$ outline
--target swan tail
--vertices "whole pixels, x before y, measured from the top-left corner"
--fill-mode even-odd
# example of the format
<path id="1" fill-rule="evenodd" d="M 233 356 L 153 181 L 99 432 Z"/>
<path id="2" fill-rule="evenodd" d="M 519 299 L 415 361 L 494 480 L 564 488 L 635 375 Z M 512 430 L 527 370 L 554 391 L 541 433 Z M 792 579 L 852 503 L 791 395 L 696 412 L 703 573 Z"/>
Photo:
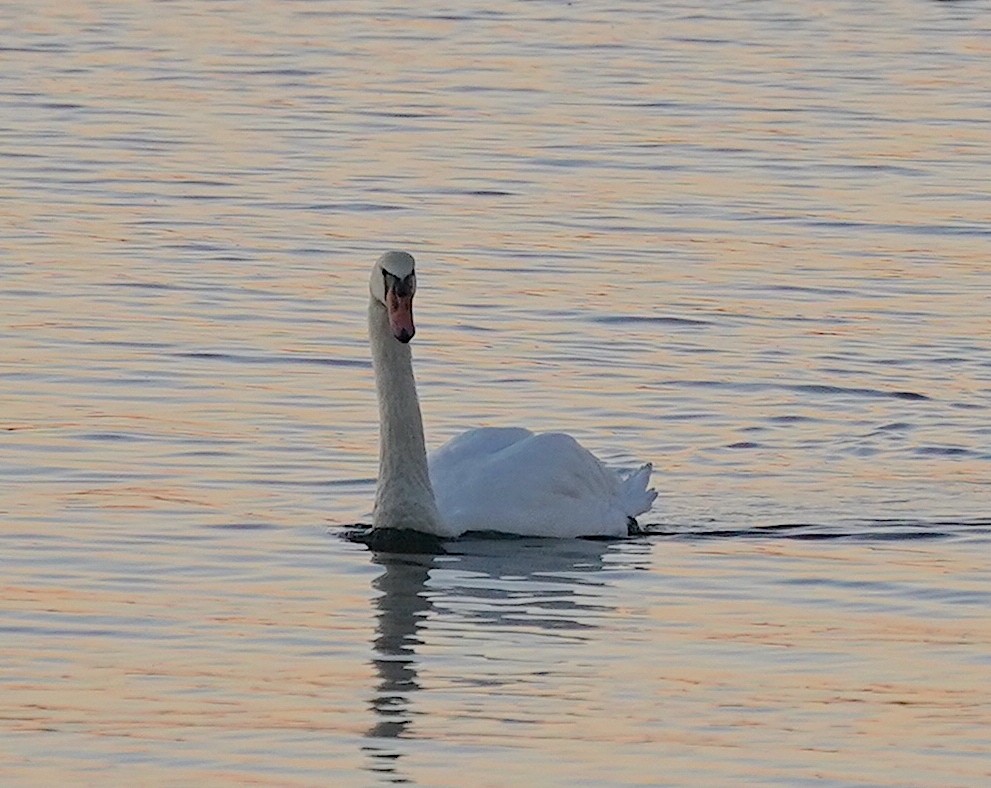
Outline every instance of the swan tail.
<path id="1" fill-rule="evenodd" d="M 657 496 L 657 491 L 647 488 L 652 471 L 652 463 L 646 463 L 623 480 L 620 487 L 623 504 L 626 512 L 630 517 L 634 517 L 649 510 Z"/>

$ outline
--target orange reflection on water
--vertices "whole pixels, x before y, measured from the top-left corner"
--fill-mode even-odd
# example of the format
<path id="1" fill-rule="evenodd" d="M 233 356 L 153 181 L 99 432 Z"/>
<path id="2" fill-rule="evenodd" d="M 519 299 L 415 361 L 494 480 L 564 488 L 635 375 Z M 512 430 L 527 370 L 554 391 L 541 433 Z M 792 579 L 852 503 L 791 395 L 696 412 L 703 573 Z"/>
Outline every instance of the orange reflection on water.
<path id="1" fill-rule="evenodd" d="M 343 783 L 394 776 L 437 785 L 459 780 L 462 769 L 507 782 L 657 782 L 808 781 L 978 784 L 988 779 L 987 608 L 988 373 L 987 228 L 988 29 L 975 4 L 926 3 L 892 7 L 742 4 L 734 10 L 496 3 L 489 11 L 257 2 L 98 4 L 79 0 L 25 5 L 0 19 L 5 58 L 0 93 L 9 105 L 0 219 L 3 235 L 2 490 L 3 775 L 16 783 L 86 781 L 107 773 L 132 781 Z M 511 424 L 570 431 L 618 468 L 654 460 L 660 503 L 646 520 L 683 537 L 613 545 L 489 544 L 422 563 L 374 558 L 324 528 L 368 518 L 376 469 L 376 411 L 364 326 L 370 261 L 394 245 L 419 258 L 417 373 L 431 447 L 469 426 Z M 791 523 L 844 542 L 755 539 L 749 528 Z M 941 539 L 891 539 L 889 520 Z"/>

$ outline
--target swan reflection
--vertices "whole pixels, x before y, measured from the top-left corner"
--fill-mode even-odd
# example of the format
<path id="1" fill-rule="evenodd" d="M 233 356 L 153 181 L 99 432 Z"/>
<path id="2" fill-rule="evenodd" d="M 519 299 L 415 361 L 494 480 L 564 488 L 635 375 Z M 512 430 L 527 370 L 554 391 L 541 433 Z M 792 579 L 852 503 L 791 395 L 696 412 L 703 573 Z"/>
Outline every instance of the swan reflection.
<path id="1" fill-rule="evenodd" d="M 373 561 L 384 566 L 384 572 L 373 581 L 373 587 L 381 593 L 376 601 L 377 625 L 372 661 L 380 678 L 378 690 L 370 704 L 376 715 L 376 722 L 367 735 L 372 738 L 392 738 L 400 736 L 410 722 L 409 695 L 420 688 L 415 667 L 415 646 L 421 643 L 416 633 L 432 604 L 424 591 L 436 556 L 401 556 L 393 554 L 376 554 Z"/>
<path id="2" fill-rule="evenodd" d="M 616 610 L 610 599 L 609 569 L 628 570 L 648 562 L 647 543 L 528 539 L 473 539 L 456 542 L 446 555 L 406 555 L 374 552 L 372 560 L 384 569 L 371 584 L 380 594 L 375 601 L 376 625 L 371 661 L 380 679 L 369 703 L 376 719 L 365 735 L 371 741 L 364 748 L 372 759 L 370 770 L 399 780 L 398 763 L 407 749 L 400 740 L 416 737 L 417 692 L 430 686 L 524 684 L 533 668 L 512 655 L 536 646 L 546 650 L 549 639 L 568 649 L 581 646 L 603 618 Z M 424 645 L 444 655 L 430 665 L 419 653 Z M 419 672 L 426 666 L 431 670 L 430 680 L 424 683 Z"/>

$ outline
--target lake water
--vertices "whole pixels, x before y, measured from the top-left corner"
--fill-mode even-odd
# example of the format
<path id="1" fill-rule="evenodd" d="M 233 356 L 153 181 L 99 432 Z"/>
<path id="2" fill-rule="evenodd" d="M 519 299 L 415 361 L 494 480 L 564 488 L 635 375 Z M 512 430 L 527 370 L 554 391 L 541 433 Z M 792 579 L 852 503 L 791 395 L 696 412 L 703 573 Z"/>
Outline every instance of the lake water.
<path id="1" fill-rule="evenodd" d="M 684 784 L 979 785 L 991 780 L 991 20 L 986 2 L 730 2 L 715 4 L 612 2 L 370 3 L 243 0 L 120 2 L 6 2 L 0 21 L 0 783 L 16 784 Z M 436 557 L 376 554 L 339 538 L 345 525 L 369 521 L 377 464 L 377 416 L 364 322 L 370 264 L 387 248 L 409 249 L 419 261 L 415 358 L 429 446 L 479 424 L 569 431 L 618 469 L 655 462 L 652 536 L 621 542 L 465 540 Z"/>

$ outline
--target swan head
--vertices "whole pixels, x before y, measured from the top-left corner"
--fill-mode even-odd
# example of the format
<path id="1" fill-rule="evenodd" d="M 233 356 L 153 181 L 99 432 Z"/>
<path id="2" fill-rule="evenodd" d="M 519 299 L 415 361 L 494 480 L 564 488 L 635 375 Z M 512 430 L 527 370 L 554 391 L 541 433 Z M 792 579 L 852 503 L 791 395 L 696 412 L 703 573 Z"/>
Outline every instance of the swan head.
<path id="1" fill-rule="evenodd" d="M 415 334 L 413 319 L 412 302 L 416 287 L 414 259 L 409 253 L 398 251 L 392 251 L 384 254 L 379 258 L 373 268 L 370 280 L 370 295 L 387 309 L 390 327 L 394 337 L 404 344 L 409 342 Z"/>

